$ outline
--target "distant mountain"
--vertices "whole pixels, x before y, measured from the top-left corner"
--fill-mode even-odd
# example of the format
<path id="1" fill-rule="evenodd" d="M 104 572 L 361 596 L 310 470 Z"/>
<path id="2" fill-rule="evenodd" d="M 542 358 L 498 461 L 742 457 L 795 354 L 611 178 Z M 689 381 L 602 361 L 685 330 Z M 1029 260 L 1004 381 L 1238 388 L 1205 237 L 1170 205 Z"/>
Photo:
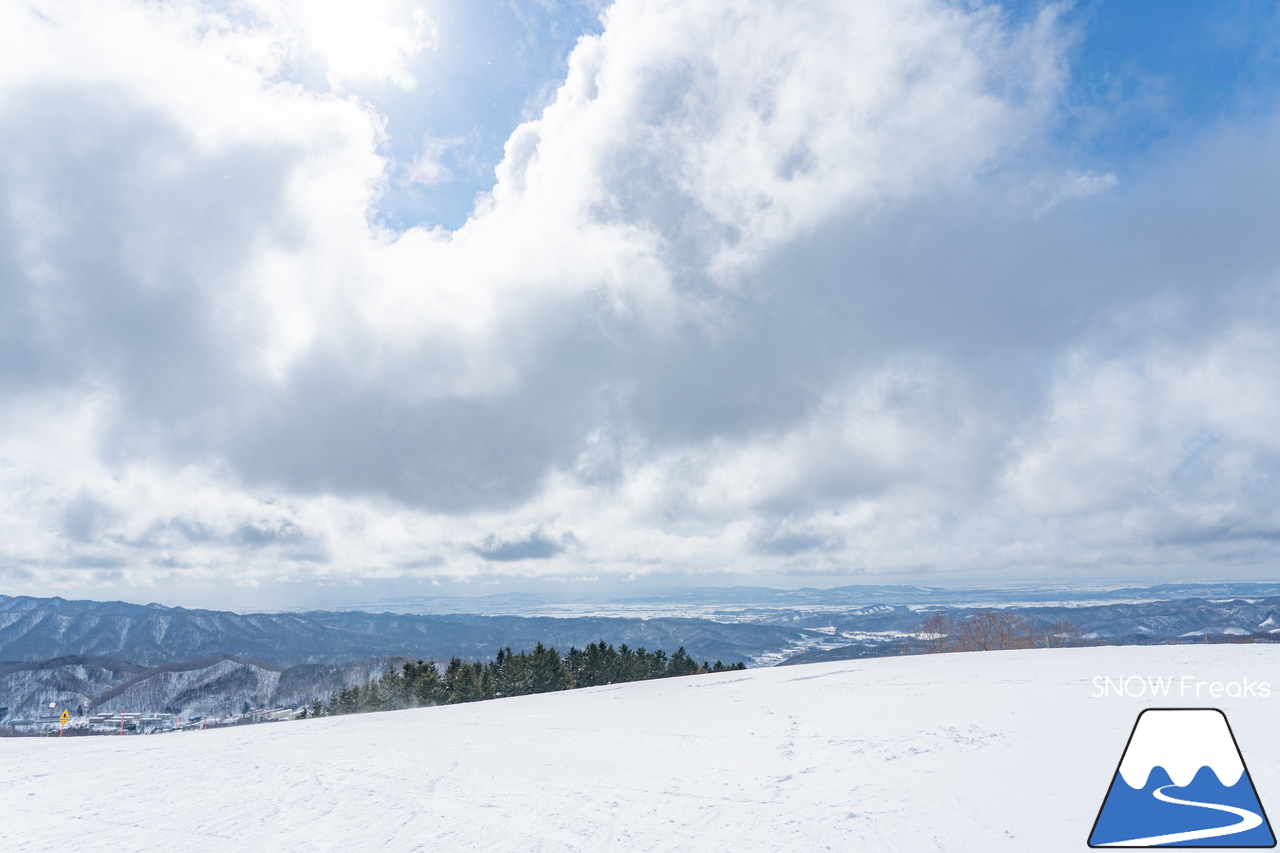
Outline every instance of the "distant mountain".
<path id="1" fill-rule="evenodd" d="M 301 665 L 288 668 L 222 654 L 216 657 L 144 669 L 124 662 L 101 657 L 74 656 L 40 662 L 12 664 L 0 668 L 0 725 L 16 720 L 37 718 L 48 713 L 51 702 L 77 716 L 126 711 L 174 713 L 186 718 L 240 713 L 247 703 L 250 708 L 299 707 L 328 698 L 336 690 L 363 683 L 383 673 L 389 665 L 399 667 L 407 658 L 387 657 L 341 664 Z"/>
<path id="2" fill-rule="evenodd" d="M 144 667 L 118 660 L 96 656 L 70 656 L 54 660 L 6 665 L 0 665 L 0 724 L 15 718 L 32 718 L 47 713 L 50 701 L 75 711 L 91 709 L 95 697 L 145 671 Z"/>
<path id="3" fill-rule="evenodd" d="M 1258 599 L 1207 600 L 1198 598 L 1110 604 L 1063 606 L 1009 606 L 1004 608 L 1044 623 L 1067 619 L 1099 637 L 1115 637 L 1137 634 L 1168 638 L 1200 633 L 1235 633 L 1243 635 L 1278 627 L 1276 613 L 1280 608 L 1280 597 Z M 970 613 L 973 608 L 952 606 L 914 607 L 879 605 L 855 609 L 814 612 L 779 610 L 747 614 L 766 624 L 778 623 L 811 630 L 823 626 L 843 632 L 911 631 L 920 621 L 923 614 L 943 609 L 960 616 Z"/>
<path id="4" fill-rule="evenodd" d="M 811 632 L 787 626 L 669 618 L 524 617 L 508 616 L 372 614 L 360 612 L 329 612 L 250 614 L 124 603 L 0 596 L 0 661 L 36 661 L 71 655 L 107 656 L 147 667 L 227 654 L 285 667 L 305 663 L 326 664 L 391 655 L 421 658 L 489 659 L 499 648 L 530 649 L 539 641 L 564 650 L 599 640 L 673 652 L 682 645 L 698 660 L 742 661 L 807 640 Z"/>
<path id="5" fill-rule="evenodd" d="M 1084 606 L 1026 606 L 1006 608 L 1043 626 L 1062 621 L 1074 623 L 1088 639 L 1127 644 L 1157 644 L 1213 636 L 1280 640 L 1277 614 L 1280 610 L 1280 596 L 1258 599 L 1205 600 L 1200 598 Z M 856 611 L 811 613 L 776 611 L 762 619 L 778 619 L 793 627 L 829 631 L 832 641 L 789 657 L 781 663 L 790 665 L 870 657 L 901 652 L 894 642 L 918 630 L 924 614 L 944 609 L 960 620 L 972 612 L 972 608 L 956 607 L 913 608 L 884 606 L 864 608 Z"/>
<path id="6" fill-rule="evenodd" d="M 360 611 L 240 614 L 231 612 L 109 602 L 0 596 L 0 661 L 29 662 L 69 656 L 103 657 L 147 667 L 228 655 L 281 668 L 305 664 L 332 664 L 389 656 L 428 659 L 490 659 L 500 647 L 529 650 L 540 641 L 565 652 L 598 640 L 671 653 L 683 646 L 695 660 L 766 664 L 792 658 L 798 662 L 837 658 L 836 648 L 844 647 L 846 657 L 885 653 L 876 649 L 917 631 L 924 613 L 944 608 L 963 619 L 974 606 L 941 603 L 964 592 L 918 587 L 851 587 L 844 590 L 775 591 L 744 587 L 722 591 L 743 601 L 777 592 L 772 604 L 745 604 L 719 611 L 709 607 L 694 619 L 662 614 L 681 611 L 681 603 L 647 605 L 644 614 L 603 616 L 592 614 L 547 616 L 378 613 Z M 1007 607 L 1044 625 L 1061 619 L 1076 623 L 1088 636 L 1160 642 L 1204 634 L 1244 636 L 1280 630 L 1280 591 L 1267 584 L 1181 585 L 1119 591 L 1134 599 L 1101 603 L 1042 603 L 1062 591 L 1006 590 Z M 933 596 L 939 600 L 929 604 L 866 600 L 869 588 L 885 596 Z M 1192 589 L 1213 594 L 1172 600 L 1164 596 Z M 865 600 L 859 606 L 830 604 L 842 595 Z M 86 668 L 81 676 L 91 682 L 104 676 Z"/>

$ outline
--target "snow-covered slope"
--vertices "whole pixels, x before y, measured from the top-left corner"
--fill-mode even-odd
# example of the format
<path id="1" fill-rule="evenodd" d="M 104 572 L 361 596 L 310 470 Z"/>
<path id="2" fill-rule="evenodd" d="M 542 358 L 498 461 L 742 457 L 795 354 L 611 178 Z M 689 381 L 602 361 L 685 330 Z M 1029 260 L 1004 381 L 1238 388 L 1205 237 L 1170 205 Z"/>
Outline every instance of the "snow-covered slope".
<path id="1" fill-rule="evenodd" d="M 41 662 L 0 666 L 0 724 L 47 715 L 50 701 L 71 710 L 73 717 L 94 713 L 176 713 L 185 718 L 240 712 L 246 702 L 253 708 L 276 707 L 295 708 L 328 699 L 335 690 L 364 683 L 381 675 L 389 665 L 398 667 L 409 659 L 391 657 L 331 664 L 304 664 L 286 668 L 226 655 L 145 669 L 121 661 L 98 657 L 70 657 Z"/>
<path id="2" fill-rule="evenodd" d="M 181 711 L 186 716 L 237 713 L 246 702 L 253 707 L 263 707 L 268 704 L 278 685 L 284 668 L 228 657 L 155 668 L 99 698 L 93 707 L 96 712 L 116 713 L 131 710 Z"/>
<path id="3" fill-rule="evenodd" d="M 1244 645 L 1037 650 L 876 659 L 699 676 L 447 707 L 148 737 L 0 740 L 0 849 L 8 851 L 412 851 L 806 851 L 1082 851 L 1139 709 L 1152 706 L 1219 706 L 1227 713 L 1263 804 L 1280 813 L 1280 689 L 1241 698 L 1177 697 L 1181 675 L 1200 682 L 1280 684 L 1280 646 Z M 1169 697 L 1095 698 L 1094 677 L 1174 678 Z"/>
<path id="4" fill-rule="evenodd" d="M 78 714 L 92 711 L 96 698 L 142 673 L 144 668 L 114 659 L 85 656 L 74 656 L 48 661 L 0 666 L 0 722 L 26 718 L 36 718 L 49 712 L 49 703 L 53 702 Z"/>

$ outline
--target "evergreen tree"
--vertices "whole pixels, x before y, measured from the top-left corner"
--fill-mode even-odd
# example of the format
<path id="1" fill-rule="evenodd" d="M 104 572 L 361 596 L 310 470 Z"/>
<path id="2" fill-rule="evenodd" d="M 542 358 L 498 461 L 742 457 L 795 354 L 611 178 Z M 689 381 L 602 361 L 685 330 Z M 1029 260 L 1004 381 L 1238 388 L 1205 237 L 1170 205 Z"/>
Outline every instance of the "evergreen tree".
<path id="1" fill-rule="evenodd" d="M 360 689 L 357 685 L 336 691 L 332 694 L 326 712 L 330 715 L 341 715 L 355 713 L 359 710 L 360 702 Z"/>
<path id="2" fill-rule="evenodd" d="M 578 687 L 588 687 L 615 683 L 618 679 L 618 655 L 612 646 L 607 644 L 601 639 L 597 644 L 589 644 L 581 651 L 571 647 L 566 663 L 574 685 Z"/>
<path id="3" fill-rule="evenodd" d="M 666 675 L 669 677 L 692 675 L 697 673 L 699 668 L 696 662 L 688 655 L 682 645 L 671 657 L 666 669 Z"/>
<path id="4" fill-rule="evenodd" d="M 735 664 L 725 665 L 718 659 L 714 665 L 706 671 L 718 673 L 719 672 L 745 670 L 746 664 L 741 662 Z"/>
<path id="5" fill-rule="evenodd" d="M 664 651 L 649 652 L 643 647 L 633 649 L 623 643 L 616 649 L 602 639 L 580 650 L 572 646 L 565 657 L 539 641 L 532 652 L 514 653 L 510 647 L 501 648 L 489 663 L 468 662 L 454 656 L 442 673 L 432 661 L 406 661 L 399 672 L 391 665 L 379 678 L 332 692 L 327 705 L 318 701 L 297 716 L 303 718 L 460 703 L 656 678 L 747 669 L 744 663 L 727 665 L 720 661 L 698 665 L 681 646 L 669 659 Z"/>
<path id="6" fill-rule="evenodd" d="M 487 666 L 494 697 L 525 695 L 531 691 L 531 676 L 528 656 L 522 652 L 518 655 L 513 653 L 510 647 L 499 650 L 494 661 Z"/>
<path id="7" fill-rule="evenodd" d="M 534 652 L 528 656 L 529 692 L 538 693 L 566 690 L 573 686 L 573 680 L 569 669 L 553 647 L 545 647 L 540 641 L 535 647 Z"/>
<path id="8" fill-rule="evenodd" d="M 362 690 L 358 707 L 359 712 L 369 712 L 387 710 L 387 702 L 381 688 L 382 680 L 374 680 L 367 683 Z"/>
<path id="9" fill-rule="evenodd" d="M 451 704 L 478 701 L 491 697 L 492 675 L 481 663 L 466 663 L 455 656 L 451 660 L 442 678 L 446 703 Z"/>
<path id="10" fill-rule="evenodd" d="M 652 654 L 646 664 L 646 673 L 645 677 L 649 679 L 665 677 L 668 666 L 668 661 L 666 653 L 662 650 L 658 650 Z"/>
<path id="11" fill-rule="evenodd" d="M 407 662 L 403 668 L 403 677 L 405 684 L 405 692 L 409 699 L 410 707 L 444 704 L 446 700 L 443 682 L 438 671 L 433 663 L 419 660 L 415 662 Z"/>
<path id="12" fill-rule="evenodd" d="M 617 683 L 629 682 L 638 680 L 640 668 L 636 654 L 624 643 L 619 646 L 617 654 L 616 667 L 613 680 Z"/>
<path id="13" fill-rule="evenodd" d="M 387 669 L 379 680 L 379 684 L 383 707 L 388 710 L 395 710 L 410 707 L 406 693 L 404 680 L 391 664 L 388 664 Z"/>

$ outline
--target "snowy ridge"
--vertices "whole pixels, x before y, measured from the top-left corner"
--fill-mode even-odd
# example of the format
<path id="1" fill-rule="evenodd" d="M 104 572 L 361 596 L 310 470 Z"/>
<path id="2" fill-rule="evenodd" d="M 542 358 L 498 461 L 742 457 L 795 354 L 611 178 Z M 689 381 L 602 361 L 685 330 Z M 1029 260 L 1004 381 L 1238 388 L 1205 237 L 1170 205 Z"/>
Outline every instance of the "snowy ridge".
<path id="1" fill-rule="evenodd" d="M 484 657 L 507 645 L 528 649 L 538 640 L 563 651 L 599 640 L 672 652 L 682 645 L 695 660 L 772 664 L 797 657 L 797 663 L 834 659 L 835 648 L 845 647 L 844 658 L 859 658 L 917 635 L 923 617 L 953 605 L 959 591 L 933 591 L 951 604 L 911 605 L 912 590 L 850 588 L 843 591 L 753 591 L 725 604 L 707 598 L 713 591 L 694 591 L 678 599 L 608 604 L 554 603 L 512 595 L 502 599 L 502 607 L 514 613 L 491 615 L 341 611 L 248 615 L 112 602 L 0 597 L 0 660 L 37 661 L 72 655 L 106 655 L 148 667 L 226 654 L 280 665 L 329 664 L 386 656 L 439 659 Z M 1086 637 L 1200 638 L 1205 633 L 1240 636 L 1273 629 L 1280 597 L 1215 600 L 1162 598 L 1153 587 L 1149 602 L 1053 606 L 1021 589 L 1022 605 L 995 596 L 992 600 L 1044 625 L 1063 620 L 1078 624 Z M 422 608 L 484 604 L 478 599 L 442 599 L 419 602 Z M 902 603 L 876 602 L 893 592 L 903 595 Z M 1250 585 L 1260 592 L 1275 592 L 1273 586 Z M 766 596 L 779 599 L 770 605 L 758 602 Z M 952 614 L 960 618 L 967 615 L 966 605 Z"/>
<path id="2" fill-rule="evenodd" d="M 1190 784 L 1201 767 L 1209 767 L 1224 786 L 1235 786 L 1245 770 L 1223 714 L 1213 709 L 1190 710 L 1148 710 L 1140 717 L 1120 767 L 1120 773 L 1130 788 L 1144 788 L 1152 769 L 1162 766 L 1176 786 L 1183 787 Z"/>
<path id="3" fill-rule="evenodd" d="M 305 664 L 287 668 L 227 655 L 146 669 L 105 657 L 71 657 L 27 664 L 0 666 L 0 727 L 47 714 L 50 701 L 70 711 L 75 718 L 95 713 L 142 712 L 176 713 L 186 717 L 240 713 L 247 702 L 251 708 L 276 707 L 298 707 L 327 699 L 333 691 L 370 681 L 383 673 L 389 665 L 400 667 L 408 658 L 388 657 L 334 664 Z"/>
<path id="4" fill-rule="evenodd" d="M 100 713 L 115 713 L 131 710 L 178 710 L 187 715 L 212 715 L 237 712 L 245 701 L 257 709 L 272 704 L 270 698 L 275 693 L 284 668 L 229 657 L 218 660 L 193 662 L 188 665 L 174 665 L 149 670 L 134 680 L 114 689 L 95 703 L 94 710 Z"/>
<path id="5" fill-rule="evenodd" d="M 92 709 L 96 697 L 141 673 L 145 669 L 122 661 L 101 657 L 78 656 L 36 663 L 0 666 L 0 709 L 0 725 L 15 719 L 37 717 L 48 712 L 48 705 L 51 701 L 74 712 L 87 712 Z"/>

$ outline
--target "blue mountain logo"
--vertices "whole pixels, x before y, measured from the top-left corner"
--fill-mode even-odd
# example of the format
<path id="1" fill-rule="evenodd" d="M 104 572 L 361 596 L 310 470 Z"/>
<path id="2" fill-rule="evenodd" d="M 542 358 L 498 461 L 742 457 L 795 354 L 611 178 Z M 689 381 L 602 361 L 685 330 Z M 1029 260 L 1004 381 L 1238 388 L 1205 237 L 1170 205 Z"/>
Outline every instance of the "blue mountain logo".
<path id="1" fill-rule="evenodd" d="M 1201 847 L 1272 848 L 1277 843 L 1225 715 L 1219 709 L 1148 709 L 1140 712 L 1089 838 L 1089 847 Z"/>

